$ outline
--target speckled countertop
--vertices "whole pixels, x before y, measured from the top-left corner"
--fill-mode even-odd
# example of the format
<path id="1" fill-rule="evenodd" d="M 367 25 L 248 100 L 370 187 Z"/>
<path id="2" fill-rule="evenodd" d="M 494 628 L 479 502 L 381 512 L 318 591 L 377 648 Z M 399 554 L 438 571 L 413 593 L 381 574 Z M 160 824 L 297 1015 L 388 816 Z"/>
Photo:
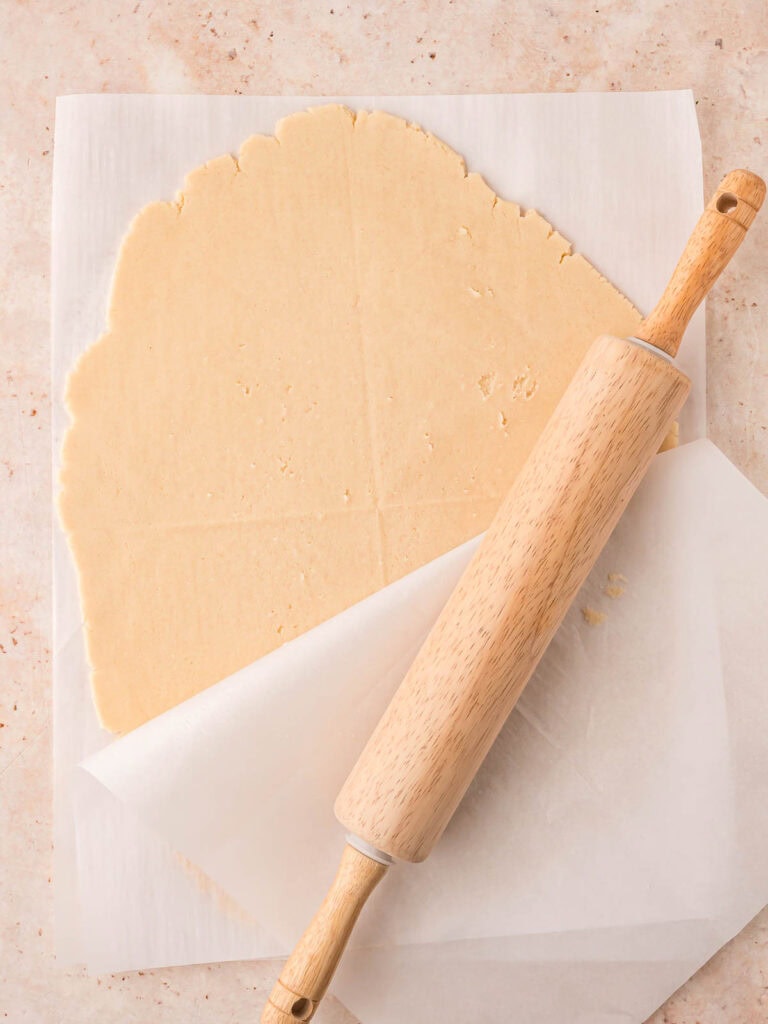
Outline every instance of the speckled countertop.
<path id="1" fill-rule="evenodd" d="M 0 0 L 0 505 L 0 1019 L 49 1024 L 254 1021 L 274 976 L 274 966 L 232 963 L 95 979 L 57 966 L 52 951 L 51 860 L 49 338 L 48 322 L 50 191 L 55 96 L 71 92 L 344 93 L 489 92 L 693 88 L 697 99 L 707 190 L 732 166 L 768 173 L 768 8 L 763 0 L 699 0 L 695 3 L 592 1 L 415 0 L 339 3 L 335 0 L 199 3 L 192 0 Z M 709 434 L 756 485 L 768 494 L 768 217 L 762 215 L 736 261 L 716 287 L 708 305 Z M 652 1024 L 756 1024 L 768 1021 L 768 912 L 764 912 L 653 1017 Z M 354 1019 L 330 999 L 322 1019 L 340 1024 Z"/>

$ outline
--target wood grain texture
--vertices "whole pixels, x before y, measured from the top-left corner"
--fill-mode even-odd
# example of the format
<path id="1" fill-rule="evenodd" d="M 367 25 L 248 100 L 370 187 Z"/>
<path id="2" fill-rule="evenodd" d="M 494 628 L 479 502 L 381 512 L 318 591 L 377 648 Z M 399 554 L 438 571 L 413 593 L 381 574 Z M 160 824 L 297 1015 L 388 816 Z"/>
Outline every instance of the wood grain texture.
<path id="1" fill-rule="evenodd" d="M 455 590 L 347 780 L 336 802 L 336 815 L 345 827 L 390 855 L 408 861 L 423 861 L 436 843 L 640 481 L 689 391 L 689 380 L 666 359 L 628 341 L 602 335 L 593 344 Z"/>
<path id="2" fill-rule="evenodd" d="M 470 563 L 344 785 L 334 808 L 345 828 L 392 857 L 417 862 L 426 858 L 442 833 L 651 462 L 689 392 L 690 382 L 662 353 L 640 343 L 603 335 L 593 343 Z M 763 200 L 765 183 L 747 171 L 728 174 L 697 224 L 659 305 L 644 323 L 643 339 L 674 355 L 691 315 L 742 240 Z M 263 1022 L 280 1023 L 309 1017 L 316 1003 L 305 998 L 289 1004 L 298 988 L 278 985 Z M 339 951 L 328 955 L 329 940 L 301 939 L 297 952 L 303 979 L 313 971 L 305 959 L 315 951 L 322 959 L 326 987 L 349 935 L 346 931 Z M 307 934 L 324 933 L 313 921 Z M 361 909 L 356 904 L 352 924 Z"/>
<path id="3" fill-rule="evenodd" d="M 673 356 L 677 353 L 684 332 L 694 312 L 742 242 L 765 198 L 766 186 L 760 177 L 746 170 L 733 170 L 725 176 L 707 205 L 692 234 L 661 298 L 652 312 L 641 324 L 637 336 Z"/>
<path id="4" fill-rule="evenodd" d="M 330 889 L 319 909 L 287 961 L 262 1013 L 261 1024 L 284 1024 L 310 1020 L 327 989 L 365 901 L 387 871 L 387 865 L 371 859 L 348 844 L 344 849 L 338 872 Z"/>

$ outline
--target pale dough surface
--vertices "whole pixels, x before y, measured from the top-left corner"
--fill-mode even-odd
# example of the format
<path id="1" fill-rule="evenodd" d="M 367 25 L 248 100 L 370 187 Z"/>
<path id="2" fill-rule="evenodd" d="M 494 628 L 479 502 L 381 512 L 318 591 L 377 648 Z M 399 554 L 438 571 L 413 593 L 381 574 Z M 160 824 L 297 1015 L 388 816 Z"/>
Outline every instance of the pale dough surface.
<path id="1" fill-rule="evenodd" d="M 123 242 L 114 278 L 107 333 L 82 356 L 69 379 L 67 399 L 73 421 L 65 441 L 60 512 L 77 563 L 95 702 L 105 728 L 128 731 L 484 529 L 595 334 L 633 332 L 641 318 L 631 304 L 535 212 L 502 200 L 442 142 L 395 117 L 328 106 L 282 120 L 274 137 L 256 136 L 244 143 L 237 160 L 225 155 L 190 173 L 176 203 L 153 203 L 139 213 Z"/>

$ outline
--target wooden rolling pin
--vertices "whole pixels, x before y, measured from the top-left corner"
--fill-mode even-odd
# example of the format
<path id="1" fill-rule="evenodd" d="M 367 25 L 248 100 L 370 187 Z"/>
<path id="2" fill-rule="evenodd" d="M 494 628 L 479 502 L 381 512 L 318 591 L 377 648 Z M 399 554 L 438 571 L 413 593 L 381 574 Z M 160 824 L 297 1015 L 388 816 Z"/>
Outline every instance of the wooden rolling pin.
<path id="1" fill-rule="evenodd" d="M 599 337 L 590 348 L 474 556 L 340 792 L 334 810 L 349 834 L 339 870 L 328 895 L 286 964 L 262 1014 L 262 1024 L 283 1024 L 310 1020 L 327 989 L 361 909 L 393 859 L 422 862 L 437 842 L 652 460 L 688 394 L 690 381 L 671 363 L 692 314 L 739 245 L 764 200 L 765 182 L 745 170 L 728 173 L 700 218 L 659 304 L 641 325 L 636 338 Z"/>

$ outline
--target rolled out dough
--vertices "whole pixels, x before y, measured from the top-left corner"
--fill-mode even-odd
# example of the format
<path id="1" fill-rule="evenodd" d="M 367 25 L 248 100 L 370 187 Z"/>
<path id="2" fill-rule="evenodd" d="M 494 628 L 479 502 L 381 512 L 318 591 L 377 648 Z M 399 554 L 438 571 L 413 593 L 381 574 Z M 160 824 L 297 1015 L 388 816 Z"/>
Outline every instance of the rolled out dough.
<path id="1" fill-rule="evenodd" d="M 83 356 L 70 376 L 67 399 L 73 422 L 65 439 L 60 510 L 78 569 L 95 703 L 105 728 L 126 732 L 484 529 L 596 333 L 632 333 L 639 313 L 536 212 L 502 200 L 441 141 L 396 117 L 327 106 L 280 121 L 275 137 L 253 136 L 236 159 L 223 156 L 190 173 L 176 202 L 155 202 L 139 212 L 122 244 L 113 283 L 107 332 Z"/>

